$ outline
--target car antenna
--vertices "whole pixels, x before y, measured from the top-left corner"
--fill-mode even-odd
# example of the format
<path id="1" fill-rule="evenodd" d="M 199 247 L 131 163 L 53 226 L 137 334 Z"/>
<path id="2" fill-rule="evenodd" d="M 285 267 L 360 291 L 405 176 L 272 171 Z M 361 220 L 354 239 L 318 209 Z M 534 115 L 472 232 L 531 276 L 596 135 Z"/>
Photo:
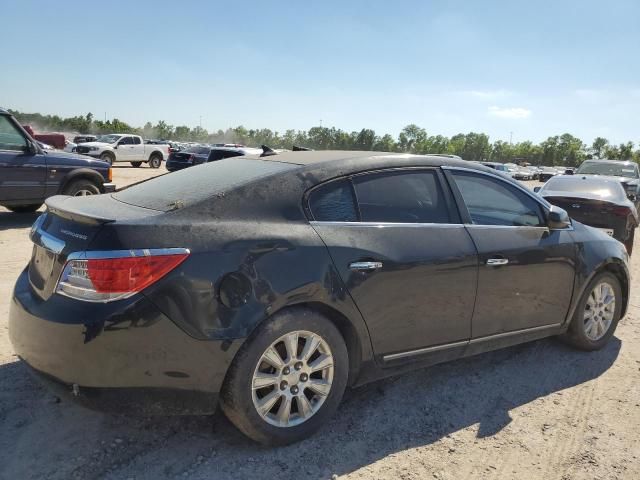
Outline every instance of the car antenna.
<path id="1" fill-rule="evenodd" d="M 268 156 L 277 155 L 277 152 L 272 149 L 266 145 L 261 145 L 263 152 L 260 156 L 260 157 L 264 157 Z"/>
<path id="2" fill-rule="evenodd" d="M 293 151 L 312 151 L 313 149 L 305 147 L 293 145 L 292 150 Z"/>

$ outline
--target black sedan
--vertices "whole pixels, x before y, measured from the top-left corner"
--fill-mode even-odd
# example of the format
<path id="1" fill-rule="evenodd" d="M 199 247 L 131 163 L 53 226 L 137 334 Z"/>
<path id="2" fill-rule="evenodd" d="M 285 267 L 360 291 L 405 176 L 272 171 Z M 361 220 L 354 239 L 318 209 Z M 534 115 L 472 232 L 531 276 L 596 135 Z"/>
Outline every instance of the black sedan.
<path id="1" fill-rule="evenodd" d="M 558 171 L 556 168 L 552 167 L 543 167 L 541 171 L 539 172 L 538 176 L 538 180 L 541 182 L 545 182 L 549 180 L 551 178 L 557 175 L 558 175 Z"/>
<path id="2" fill-rule="evenodd" d="M 640 202 L 640 170 L 637 164 L 631 161 L 605 160 L 587 160 L 581 164 L 575 173 L 581 175 L 608 176 L 615 177 L 622 185 L 629 199 L 635 203 L 637 208 Z"/>
<path id="3" fill-rule="evenodd" d="M 9 315 L 10 338 L 17 354 L 40 375 L 88 404 L 125 411 L 147 404 L 192 413 L 214 411 L 217 400 L 230 420 L 249 437 L 265 444 L 285 444 L 305 438 L 325 424 L 338 408 L 345 389 L 411 369 L 558 334 L 578 348 L 597 351 L 607 343 L 626 310 L 629 297 L 628 255 L 622 244 L 599 231 L 570 220 L 567 213 L 490 168 L 451 158 L 368 152 L 307 151 L 221 160 L 156 178 L 112 194 L 85 198 L 53 197 L 32 229 L 33 258 L 17 280 Z"/>
<path id="4" fill-rule="evenodd" d="M 171 151 L 166 163 L 167 170 L 174 171 L 201 164 L 228 158 L 240 156 L 261 154 L 262 150 L 245 147 L 219 147 L 204 145 L 193 146 L 181 151 Z"/>
<path id="5" fill-rule="evenodd" d="M 624 243 L 629 254 L 632 253 L 635 231 L 638 224 L 638 214 L 634 203 L 628 199 L 619 179 L 601 176 L 564 175 L 551 178 L 542 188 L 536 187 L 537 192 L 550 203 L 564 209 L 569 213 L 570 217 L 583 223 L 603 230 L 611 236 Z"/>

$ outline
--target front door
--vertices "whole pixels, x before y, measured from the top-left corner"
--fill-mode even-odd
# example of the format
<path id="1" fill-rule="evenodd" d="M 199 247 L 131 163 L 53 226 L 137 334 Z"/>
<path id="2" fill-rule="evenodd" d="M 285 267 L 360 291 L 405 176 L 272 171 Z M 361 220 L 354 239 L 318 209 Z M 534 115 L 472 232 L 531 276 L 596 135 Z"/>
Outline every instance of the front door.
<path id="1" fill-rule="evenodd" d="M 471 335 L 471 319 L 476 290 L 477 260 L 475 248 L 469 234 L 460 222 L 447 189 L 443 188 L 440 169 L 406 169 L 371 173 L 329 183 L 311 195 L 309 205 L 315 220 L 312 224 L 327 246 L 339 273 L 367 324 L 375 353 L 386 361 L 421 356 L 435 350 L 460 347 L 460 353 Z"/>
<path id="2" fill-rule="evenodd" d="M 546 216 L 542 204 L 531 195 L 507 181 L 494 176 L 477 172 L 450 170 L 452 182 L 459 192 L 462 214 L 467 217 L 467 228 L 477 248 L 479 257 L 478 290 L 472 325 L 472 338 L 476 338 L 563 323 L 567 315 L 572 295 L 574 280 L 575 245 L 568 230 L 549 230 L 546 225 Z"/>
<path id="3" fill-rule="evenodd" d="M 134 142 L 133 138 L 129 136 L 125 136 L 119 140 L 118 144 L 117 155 L 119 161 L 130 161 L 135 160 L 134 151 Z"/>
<path id="4" fill-rule="evenodd" d="M 33 154 L 28 151 L 28 140 L 20 130 L 11 122 L 9 117 L 0 114 L 0 201 L 14 202 L 25 201 L 41 202 L 45 192 L 45 183 L 47 170 L 46 155 L 41 153 Z"/>

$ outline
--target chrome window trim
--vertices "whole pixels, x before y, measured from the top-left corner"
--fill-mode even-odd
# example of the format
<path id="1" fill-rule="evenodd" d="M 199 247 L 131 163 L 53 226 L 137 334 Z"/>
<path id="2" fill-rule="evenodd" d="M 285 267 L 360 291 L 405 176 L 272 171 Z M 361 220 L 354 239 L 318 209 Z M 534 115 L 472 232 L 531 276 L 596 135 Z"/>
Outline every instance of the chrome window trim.
<path id="1" fill-rule="evenodd" d="M 465 224 L 459 223 L 454 224 L 448 223 L 413 223 L 391 222 L 353 222 L 331 221 L 319 221 L 313 220 L 308 223 L 313 226 L 336 226 L 359 227 L 369 227 L 380 228 L 399 227 L 422 228 L 426 227 L 441 228 L 464 228 Z"/>

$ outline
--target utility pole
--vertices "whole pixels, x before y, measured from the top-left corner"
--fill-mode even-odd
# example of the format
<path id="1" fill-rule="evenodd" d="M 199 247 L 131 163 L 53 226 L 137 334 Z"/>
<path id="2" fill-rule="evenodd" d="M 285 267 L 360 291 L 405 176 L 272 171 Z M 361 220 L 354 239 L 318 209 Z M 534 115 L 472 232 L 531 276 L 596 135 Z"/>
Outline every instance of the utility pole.
<path id="1" fill-rule="evenodd" d="M 201 130 L 202 128 L 202 116 L 200 116 L 199 119 L 199 126 Z"/>
<path id="2" fill-rule="evenodd" d="M 104 120 L 105 124 L 107 120 L 107 114 L 108 113 L 104 112 Z"/>
<path id="3" fill-rule="evenodd" d="M 320 124 L 320 128 L 322 128 L 322 120 L 321 118 L 319 122 Z"/>
<path id="4" fill-rule="evenodd" d="M 509 142 L 510 146 L 512 143 L 512 139 L 513 133 L 511 130 L 510 134 L 510 138 Z"/>

